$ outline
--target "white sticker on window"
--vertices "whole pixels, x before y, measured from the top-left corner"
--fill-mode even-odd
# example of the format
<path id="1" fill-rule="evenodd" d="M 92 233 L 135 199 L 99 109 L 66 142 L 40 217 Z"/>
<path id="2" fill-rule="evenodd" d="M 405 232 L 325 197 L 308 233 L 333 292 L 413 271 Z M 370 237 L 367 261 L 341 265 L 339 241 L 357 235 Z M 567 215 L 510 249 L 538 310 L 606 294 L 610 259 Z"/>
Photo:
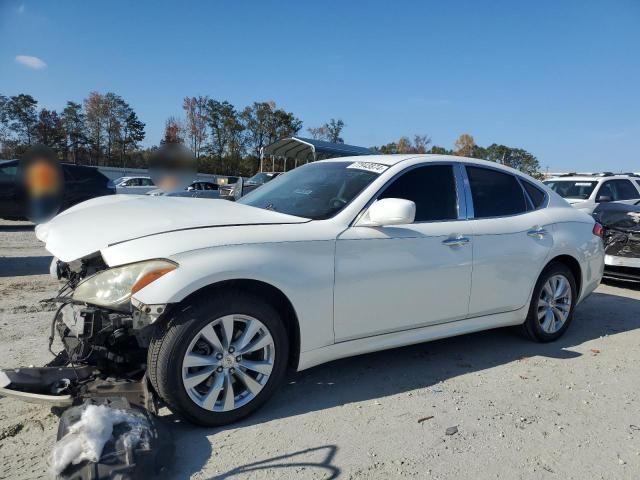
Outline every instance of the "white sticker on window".
<path id="1" fill-rule="evenodd" d="M 592 183 L 590 182 L 577 182 L 576 181 L 575 186 L 583 186 L 588 187 L 592 185 Z"/>
<path id="2" fill-rule="evenodd" d="M 390 167 L 386 165 L 370 162 L 364 162 L 360 161 L 358 162 L 354 162 L 346 168 L 364 170 L 380 174 L 384 172 L 384 171 Z"/>

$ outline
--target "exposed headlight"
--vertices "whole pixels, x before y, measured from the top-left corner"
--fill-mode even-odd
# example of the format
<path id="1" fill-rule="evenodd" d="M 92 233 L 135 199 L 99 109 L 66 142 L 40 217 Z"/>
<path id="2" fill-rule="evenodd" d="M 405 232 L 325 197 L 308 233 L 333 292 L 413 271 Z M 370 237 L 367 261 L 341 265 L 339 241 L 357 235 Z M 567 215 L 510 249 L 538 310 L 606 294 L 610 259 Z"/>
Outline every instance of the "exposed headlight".
<path id="1" fill-rule="evenodd" d="M 77 286 L 73 294 L 73 299 L 78 301 L 119 310 L 127 310 L 132 295 L 143 288 L 161 277 L 177 268 L 177 264 L 167 260 L 151 260 L 117 267 L 102 271 L 86 279 Z"/>

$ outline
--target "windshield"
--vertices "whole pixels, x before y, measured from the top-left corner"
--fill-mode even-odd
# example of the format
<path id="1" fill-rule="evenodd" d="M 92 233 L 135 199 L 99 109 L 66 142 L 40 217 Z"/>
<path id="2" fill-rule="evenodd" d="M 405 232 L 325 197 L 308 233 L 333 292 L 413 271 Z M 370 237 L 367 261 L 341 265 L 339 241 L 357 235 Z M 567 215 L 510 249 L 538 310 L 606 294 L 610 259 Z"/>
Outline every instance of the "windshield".
<path id="1" fill-rule="evenodd" d="M 564 198 L 588 199 L 596 186 L 597 182 L 593 181 L 558 180 L 550 180 L 543 183 Z"/>
<path id="2" fill-rule="evenodd" d="M 330 218 L 339 212 L 380 174 L 370 170 L 357 168 L 358 162 L 323 162 L 307 164 L 281 175 L 239 200 L 240 203 L 292 215 L 318 220 Z M 385 166 L 378 165 L 382 171 Z"/>
<path id="3" fill-rule="evenodd" d="M 246 184 L 257 185 L 261 185 L 267 182 L 276 176 L 272 173 L 259 173 L 251 177 L 245 182 Z"/>

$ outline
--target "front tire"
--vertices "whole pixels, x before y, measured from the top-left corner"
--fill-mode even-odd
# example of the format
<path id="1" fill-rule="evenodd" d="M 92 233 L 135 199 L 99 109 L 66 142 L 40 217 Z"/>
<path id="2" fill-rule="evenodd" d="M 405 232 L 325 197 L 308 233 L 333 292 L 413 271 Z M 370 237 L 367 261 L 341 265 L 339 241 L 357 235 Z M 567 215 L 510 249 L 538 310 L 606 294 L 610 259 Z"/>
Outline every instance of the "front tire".
<path id="1" fill-rule="evenodd" d="M 149 348 L 148 359 L 148 372 L 152 385 L 171 410 L 195 424 L 212 427 L 232 423 L 252 413 L 269 399 L 284 377 L 286 370 L 289 347 L 286 329 L 277 311 L 260 297 L 248 293 L 226 292 L 209 299 L 201 298 L 178 309 L 165 328 L 157 330 Z"/>
<path id="2" fill-rule="evenodd" d="M 527 318 L 523 326 L 524 333 L 533 340 L 540 342 L 551 342 L 561 337 L 567 330 L 572 320 L 577 296 L 576 282 L 573 274 L 567 266 L 561 263 L 552 263 L 545 268 L 540 276 L 534 289 Z"/>

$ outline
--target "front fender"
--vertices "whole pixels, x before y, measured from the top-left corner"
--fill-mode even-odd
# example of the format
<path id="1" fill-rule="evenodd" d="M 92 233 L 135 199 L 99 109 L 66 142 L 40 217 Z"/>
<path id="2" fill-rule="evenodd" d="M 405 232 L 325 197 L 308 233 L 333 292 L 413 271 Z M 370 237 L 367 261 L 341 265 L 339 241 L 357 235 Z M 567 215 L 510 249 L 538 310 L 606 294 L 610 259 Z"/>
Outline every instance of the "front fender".
<path id="1" fill-rule="evenodd" d="M 195 250 L 170 257 L 179 263 L 179 268 L 155 281 L 135 294 L 133 298 L 147 305 L 171 303 L 178 303 L 191 294 L 205 287 L 222 281 L 244 279 L 260 281 L 276 287 L 288 298 L 297 314 L 301 333 L 301 352 L 333 344 L 333 307 L 334 259 L 335 241 L 304 241 L 261 244 L 248 244 L 214 247 Z"/>

